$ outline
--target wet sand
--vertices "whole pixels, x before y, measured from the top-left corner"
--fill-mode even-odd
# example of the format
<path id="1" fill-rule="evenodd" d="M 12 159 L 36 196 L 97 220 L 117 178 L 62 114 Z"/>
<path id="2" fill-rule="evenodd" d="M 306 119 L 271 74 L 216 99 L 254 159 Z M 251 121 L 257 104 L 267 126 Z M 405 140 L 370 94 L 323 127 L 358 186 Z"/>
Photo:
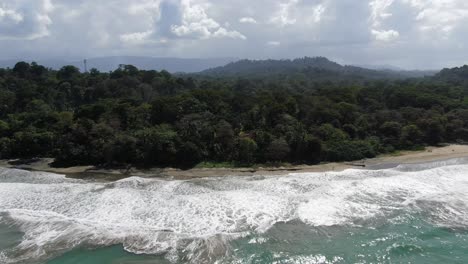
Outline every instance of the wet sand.
<path id="1" fill-rule="evenodd" d="M 277 167 L 235 168 L 196 168 L 187 170 L 183 170 L 171 168 L 140 170 L 134 168 L 114 169 L 102 169 L 91 166 L 82 166 L 63 168 L 55 168 L 48 166 L 54 159 L 41 159 L 35 160 L 27 164 L 15 165 L 10 164 L 8 160 L 0 160 L 0 167 L 11 167 L 29 170 L 49 172 L 68 175 L 68 177 L 110 180 L 120 179 L 132 176 L 147 177 L 157 177 L 171 179 L 184 179 L 231 176 L 282 175 L 293 173 L 323 172 L 330 171 L 342 171 L 347 169 L 384 168 L 402 164 L 421 163 L 455 158 L 468 157 L 468 145 L 448 145 L 443 147 L 429 147 L 421 151 L 403 151 L 396 154 L 384 155 L 371 159 L 350 162 L 328 163 L 310 166 L 306 165 L 282 167 Z"/>

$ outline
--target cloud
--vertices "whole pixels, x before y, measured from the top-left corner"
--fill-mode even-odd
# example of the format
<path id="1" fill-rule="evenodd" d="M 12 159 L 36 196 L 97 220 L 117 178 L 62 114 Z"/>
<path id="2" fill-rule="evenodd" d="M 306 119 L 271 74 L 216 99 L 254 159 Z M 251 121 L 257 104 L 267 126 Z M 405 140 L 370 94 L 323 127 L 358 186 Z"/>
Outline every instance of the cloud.
<path id="1" fill-rule="evenodd" d="M 252 24 L 257 24 L 257 22 L 254 18 L 250 17 L 243 17 L 239 19 L 240 24 L 241 23 Z"/>
<path id="2" fill-rule="evenodd" d="M 218 30 L 213 33 L 212 34 L 213 37 L 224 38 L 222 37 L 227 37 L 235 39 L 239 39 L 246 40 L 247 38 L 243 35 L 240 33 L 236 31 L 229 31 L 224 28 L 220 27 L 219 26 Z"/>
<path id="3" fill-rule="evenodd" d="M 54 7 L 52 4 L 51 0 L 38 0 L 33 2 L 25 0 L 4 0 L 0 9 L 0 39 L 22 39 L 31 40 L 41 38 L 49 35 L 49 26 L 53 23 L 49 15 L 53 11 Z"/>
<path id="4" fill-rule="evenodd" d="M 435 0 L 431 1 L 425 0 L 401 0 L 405 3 L 417 10 L 417 15 L 415 21 L 417 24 L 420 31 L 427 32 L 436 32 L 442 34 L 446 37 L 457 27 L 462 26 L 468 21 L 468 3 L 464 0 Z"/>
<path id="5" fill-rule="evenodd" d="M 392 16 L 392 13 L 390 13 L 386 10 L 394 3 L 394 0 L 374 0 L 369 3 L 371 10 L 370 20 L 371 19 L 373 27 L 377 27 L 381 26 L 381 22 L 386 19 Z"/>
<path id="6" fill-rule="evenodd" d="M 126 43 L 141 44 L 147 41 L 148 41 L 149 38 L 154 32 L 151 30 L 147 31 L 141 32 L 137 32 L 125 34 L 120 35 L 121 42 L 122 41 Z"/>
<path id="7" fill-rule="evenodd" d="M 326 7 L 322 4 L 318 4 L 313 10 L 312 16 L 315 23 L 317 23 L 321 21 L 322 17 L 326 10 Z"/>
<path id="8" fill-rule="evenodd" d="M 24 19 L 23 15 L 19 13 L 14 10 L 10 9 L 6 9 L 0 8 L 0 21 L 6 21 L 11 20 L 9 21 L 16 24 L 19 23 Z"/>
<path id="9" fill-rule="evenodd" d="M 208 16 L 203 5 L 199 4 L 195 4 L 190 0 L 182 0 L 181 4 L 182 10 L 182 18 L 181 25 L 172 25 L 171 29 L 174 34 L 180 37 L 196 38 L 203 39 L 207 39 L 213 37 L 226 37 L 233 38 L 246 39 L 246 37 L 240 33 L 236 31 L 227 29 L 223 27 L 216 21 Z"/>
<path id="10" fill-rule="evenodd" d="M 398 38 L 400 33 L 394 30 L 373 30 L 371 31 L 374 36 L 376 40 L 387 42 L 392 41 Z"/>
<path id="11" fill-rule="evenodd" d="M 468 53 L 468 1 L 464 0 L 257 0 L 99 0 L 0 0 L 0 59 L 10 58 L 67 57 L 79 58 L 98 56 L 129 55 L 188 57 L 288 58 L 306 56 L 325 56 L 347 63 L 377 63 L 412 67 L 466 63 L 461 55 Z M 380 45 L 380 43 L 390 43 L 393 45 Z"/>
<path id="12" fill-rule="evenodd" d="M 369 3 L 371 9 L 371 13 L 370 18 L 372 24 L 371 27 L 371 33 L 377 41 L 389 42 L 395 40 L 399 38 L 400 34 L 399 32 L 393 29 L 382 29 L 382 22 L 393 16 L 392 12 L 388 12 L 388 9 L 394 4 L 395 0 L 374 0 Z"/>
<path id="13" fill-rule="evenodd" d="M 284 27 L 290 25 L 294 25 L 297 21 L 291 14 L 293 9 L 294 9 L 299 2 L 299 0 L 288 0 L 285 2 L 279 3 L 278 8 L 278 9 L 275 14 L 271 17 L 270 22 L 277 25 L 281 27 Z"/>
<path id="14" fill-rule="evenodd" d="M 267 42 L 267 45 L 270 46 L 280 46 L 281 44 L 281 42 L 277 41 L 271 41 Z"/>

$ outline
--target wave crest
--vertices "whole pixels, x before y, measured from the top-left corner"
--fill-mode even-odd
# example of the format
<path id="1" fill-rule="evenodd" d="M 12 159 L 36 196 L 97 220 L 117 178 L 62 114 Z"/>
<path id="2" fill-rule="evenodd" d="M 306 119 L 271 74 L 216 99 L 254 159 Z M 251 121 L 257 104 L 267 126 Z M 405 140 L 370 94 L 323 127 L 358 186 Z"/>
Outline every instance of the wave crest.
<path id="1" fill-rule="evenodd" d="M 232 177 L 183 181 L 166 181 L 134 177 L 111 183 L 101 183 L 70 180 L 59 175 L 4 169 L 0 170 L 0 222 L 16 226 L 25 233 L 22 243 L 13 251 L 32 259 L 43 259 L 81 245 L 100 246 L 123 244 L 127 251 L 142 254 L 164 254 L 169 260 L 197 263 L 209 263 L 226 255 L 230 251 L 229 240 L 250 235 L 248 234 L 265 232 L 277 223 L 298 220 L 312 226 L 357 225 L 383 218 L 401 211 L 425 214 L 428 220 L 437 225 L 453 228 L 468 228 L 468 193 L 468 165 L 459 160 L 422 165 L 416 170 L 414 166 L 375 171 L 367 170 L 349 170 L 342 172 L 296 174 L 267 177 L 253 181 L 247 177 Z M 0 257 L 19 258 L 11 250 Z"/>

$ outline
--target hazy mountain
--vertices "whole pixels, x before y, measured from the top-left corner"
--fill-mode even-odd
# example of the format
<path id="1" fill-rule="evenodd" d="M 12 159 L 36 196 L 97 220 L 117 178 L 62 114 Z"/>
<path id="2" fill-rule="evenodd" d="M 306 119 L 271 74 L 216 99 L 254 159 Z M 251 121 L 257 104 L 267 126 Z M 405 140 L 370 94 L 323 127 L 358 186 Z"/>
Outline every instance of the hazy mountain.
<path id="1" fill-rule="evenodd" d="M 358 64 L 354 65 L 354 63 L 352 66 L 369 69 L 376 70 L 383 70 L 400 71 L 406 71 L 405 69 L 395 66 L 387 64 L 382 65 L 366 64 Z"/>
<path id="2" fill-rule="evenodd" d="M 438 73 L 440 71 L 438 70 L 409 70 L 405 69 L 395 66 L 385 64 L 387 65 L 355 65 L 355 66 L 363 68 L 381 71 L 388 72 L 396 74 L 399 74 L 404 77 L 414 77 L 416 78 L 428 76 L 432 76 Z"/>
<path id="3" fill-rule="evenodd" d="M 375 79 L 386 78 L 393 79 L 417 77 L 431 76 L 437 73 L 437 71 L 411 71 L 384 69 L 370 69 L 361 67 L 346 65 L 341 65 L 326 58 L 322 57 L 305 57 L 292 60 L 242 60 L 230 63 L 224 66 L 214 68 L 203 71 L 199 74 L 203 75 L 223 77 L 225 76 L 238 77 L 264 77 L 270 75 L 276 75 L 280 76 L 296 74 L 304 74 L 308 77 L 319 78 L 331 78 L 338 77 L 359 79 L 360 78 L 368 78 Z"/>
<path id="4" fill-rule="evenodd" d="M 207 69 L 225 65 L 236 60 L 235 58 L 215 58 L 203 59 L 163 58 L 149 57 L 127 56 L 118 56 L 114 57 L 104 57 L 87 59 L 87 69 L 96 68 L 102 72 L 106 72 L 114 70 L 121 64 L 130 64 L 135 66 L 140 69 L 147 70 L 166 70 L 173 73 L 178 72 L 183 72 L 190 73 L 199 72 Z M 79 68 L 83 71 L 84 69 L 84 61 L 50 60 L 36 60 L 37 63 L 53 69 L 58 69 L 66 65 L 72 65 Z M 0 62 L 0 68 L 13 67 L 19 60 L 5 60 Z"/>
<path id="5" fill-rule="evenodd" d="M 338 75 L 342 76 L 356 78 L 402 78 L 431 76 L 437 73 L 437 71 L 407 71 L 388 66 L 380 68 L 376 66 L 362 67 L 338 64 L 323 57 L 307 57 L 291 60 L 238 60 L 234 58 L 207 58 L 209 59 L 195 58 L 191 59 L 162 57 L 114 56 L 116 57 L 103 57 L 87 59 L 87 69 L 96 68 L 100 71 L 107 72 L 117 69 L 120 64 L 131 64 L 142 70 L 166 70 L 172 73 L 198 73 L 202 75 L 217 76 L 242 76 L 247 77 L 273 75 L 307 74 L 309 77 L 334 78 Z M 72 65 L 84 71 L 84 61 L 72 61 L 53 59 L 40 60 L 34 60 L 39 64 L 54 69 L 59 69 L 66 65 Z M 18 60 L 4 60 L 0 62 L 0 68 L 14 67 Z"/>

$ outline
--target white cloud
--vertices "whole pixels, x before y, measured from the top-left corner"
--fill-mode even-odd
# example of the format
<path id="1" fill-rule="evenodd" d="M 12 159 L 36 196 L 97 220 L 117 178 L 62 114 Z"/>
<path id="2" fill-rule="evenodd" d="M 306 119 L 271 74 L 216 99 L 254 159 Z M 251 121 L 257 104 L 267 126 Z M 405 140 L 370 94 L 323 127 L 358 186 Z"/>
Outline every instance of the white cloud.
<path id="1" fill-rule="evenodd" d="M 149 1 L 132 1 L 128 9 L 128 12 L 133 15 L 138 15 L 144 13 L 149 13 L 153 15 L 159 16 L 160 7 L 161 1 L 159 0 L 151 0 Z"/>
<path id="2" fill-rule="evenodd" d="M 324 5 L 320 4 L 313 9 L 313 13 L 312 18 L 313 16 L 313 21 L 316 23 L 320 22 L 325 11 L 326 11 L 326 7 Z"/>
<path id="3" fill-rule="evenodd" d="M 392 41 L 396 39 L 400 36 L 399 32 L 394 30 L 374 30 L 374 28 L 371 32 L 374 36 L 376 40 L 381 41 L 387 42 Z"/>
<path id="4" fill-rule="evenodd" d="M 292 17 L 291 12 L 292 14 L 292 10 L 299 2 L 299 0 L 286 0 L 288 1 L 279 4 L 279 7 L 276 13 L 271 17 L 270 22 L 277 25 L 281 27 L 284 27 L 289 25 L 293 25 L 297 22 L 296 18 Z"/>
<path id="5" fill-rule="evenodd" d="M 382 21 L 392 16 L 393 15 L 386 10 L 394 3 L 394 0 L 372 0 L 369 4 L 369 5 L 371 9 L 371 14 L 370 18 L 372 22 L 372 26 L 375 28 L 380 26 Z"/>
<path id="6" fill-rule="evenodd" d="M 236 31 L 229 31 L 224 28 L 220 27 L 216 32 L 212 33 L 212 36 L 215 37 L 221 38 L 223 37 L 227 37 L 235 39 L 240 39 L 244 40 L 248 39 L 242 34 Z"/>
<path id="7" fill-rule="evenodd" d="M 321 55 L 352 63 L 373 59 L 381 61 L 401 59 L 402 63 L 426 65 L 432 61 L 441 65 L 444 61 L 462 61 L 460 54 L 468 54 L 468 28 L 468 1 L 463 0 L 242 0 L 77 0 L 0 0 L 0 58 L 47 56 L 57 57 L 80 56 L 135 55 L 192 57 L 219 57 L 282 58 Z M 393 45 L 374 45 L 379 42 L 388 43 Z"/>
<path id="8" fill-rule="evenodd" d="M 246 39 L 246 37 L 240 33 L 236 31 L 230 31 L 223 27 L 216 21 L 208 16 L 206 12 L 204 7 L 200 4 L 195 4 L 190 0 L 182 0 L 181 4 L 182 14 L 182 18 L 181 25 L 172 25 L 171 29 L 174 34 L 180 37 L 196 38 L 203 39 L 208 39 L 212 37 L 228 37 L 233 38 Z"/>
<path id="9" fill-rule="evenodd" d="M 250 17 L 243 17 L 239 19 L 240 24 L 241 23 L 252 24 L 257 24 L 257 22 L 254 18 Z"/>
<path id="10" fill-rule="evenodd" d="M 3 0 L 0 9 L 0 39 L 19 39 L 32 40 L 48 36 L 50 34 L 49 27 L 52 23 L 52 20 L 50 14 L 54 9 L 51 0 L 38 0 L 33 2 L 25 0 Z"/>
<path id="11" fill-rule="evenodd" d="M 393 29 L 383 29 L 382 22 L 393 16 L 394 15 L 387 10 L 396 2 L 393 0 L 372 0 L 369 4 L 371 11 L 370 19 L 371 21 L 371 33 L 377 41 L 389 42 L 397 39 L 400 37 L 400 33 Z"/>
<path id="12" fill-rule="evenodd" d="M 281 44 L 281 42 L 277 41 L 268 41 L 267 44 L 269 46 L 280 46 Z"/>
<path id="13" fill-rule="evenodd" d="M 443 37 L 448 37 L 453 30 L 457 27 L 464 26 L 468 20 L 468 2 L 464 0 L 402 0 L 402 2 L 407 4 L 417 10 L 417 15 L 415 19 L 416 24 L 421 32 L 434 32 L 443 34 Z"/>
<path id="14" fill-rule="evenodd" d="M 14 10 L 10 9 L 4 9 L 0 7 L 0 22 L 2 22 L 5 20 L 10 20 L 14 23 L 18 23 L 24 20 L 23 15 Z"/>
<path id="15" fill-rule="evenodd" d="M 148 41 L 149 38 L 154 32 L 151 30 L 147 31 L 141 32 L 137 32 L 125 34 L 120 35 L 121 42 L 122 41 L 126 43 L 137 44 L 141 44 L 147 41 Z"/>

